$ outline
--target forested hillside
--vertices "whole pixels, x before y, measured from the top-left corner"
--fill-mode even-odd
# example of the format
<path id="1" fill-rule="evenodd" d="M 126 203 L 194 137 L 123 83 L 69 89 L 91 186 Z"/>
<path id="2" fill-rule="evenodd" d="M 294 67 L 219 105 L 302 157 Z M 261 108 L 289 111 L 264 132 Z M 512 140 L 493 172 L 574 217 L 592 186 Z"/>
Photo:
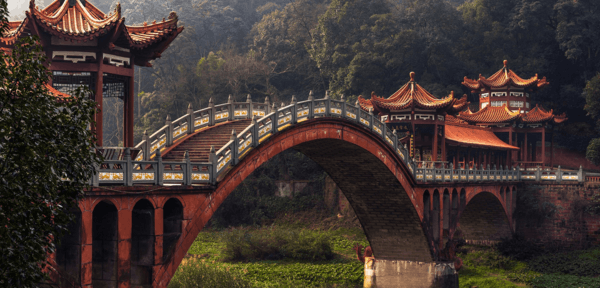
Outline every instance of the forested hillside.
<path id="1" fill-rule="evenodd" d="M 176 117 L 184 113 L 189 102 L 197 109 L 206 106 L 211 96 L 218 103 L 225 102 L 229 93 L 237 100 L 243 100 L 249 93 L 254 101 L 263 101 L 267 95 L 272 101 L 288 103 L 293 94 L 300 100 L 307 98 L 309 89 L 322 96 L 325 90 L 331 90 L 335 98 L 344 93 L 352 101 L 359 95 L 370 95 L 371 91 L 387 97 L 408 80 L 408 72 L 415 71 L 420 84 L 438 97 L 448 95 L 452 89 L 456 95 L 468 94 L 470 102 L 477 99 L 460 84 L 464 76 L 475 79 L 480 73 L 487 77 L 502 67 L 502 60 L 508 60 L 509 67 L 523 77 L 545 76 L 551 84 L 534 95 L 533 101 L 558 113 L 567 112 L 569 120 L 555 139 L 558 144 L 582 151 L 599 132 L 592 121 L 583 110 L 586 100 L 582 92 L 587 82 L 600 71 L 600 2 L 593 0 L 482 0 L 462 1 L 426 0 L 412 1 L 390 0 L 179 0 L 162 1 L 150 0 L 127 0 L 120 2 L 128 24 L 159 20 L 176 10 L 185 29 L 152 68 L 137 68 L 136 91 L 139 96 L 136 112 L 136 140 L 140 140 L 143 130 L 154 131 L 162 125 L 167 114 Z M 105 11 L 115 6 L 117 2 L 90 0 Z"/>

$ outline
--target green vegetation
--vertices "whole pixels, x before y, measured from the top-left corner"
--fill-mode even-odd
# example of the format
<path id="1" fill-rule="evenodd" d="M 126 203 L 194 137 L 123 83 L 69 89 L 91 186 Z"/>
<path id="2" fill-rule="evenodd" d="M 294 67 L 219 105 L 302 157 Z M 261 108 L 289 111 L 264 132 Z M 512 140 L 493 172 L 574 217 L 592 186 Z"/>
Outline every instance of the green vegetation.
<path id="1" fill-rule="evenodd" d="M 291 213 L 282 215 L 269 225 L 218 230 L 208 229 L 200 233 L 173 279 L 168 287 L 362 287 L 363 276 L 363 264 L 357 260 L 352 248 L 356 242 L 364 246 L 369 245 L 363 231 L 348 219 L 333 217 L 325 218 L 320 214 L 307 211 L 299 213 Z M 551 253 L 534 244 L 519 238 L 505 240 L 493 247 L 468 245 L 461 248 L 458 255 L 463 261 L 464 267 L 459 271 L 461 288 L 525 287 L 600 287 L 600 248 L 560 253 Z"/>
<path id="2" fill-rule="evenodd" d="M 48 277 L 43 271 L 48 265 L 46 257 L 55 251 L 57 241 L 66 231 L 74 216 L 67 211 L 77 205 L 76 199 L 88 185 L 93 172 L 93 166 L 100 161 L 91 149 L 95 147 L 95 139 L 89 127 L 94 119 L 95 103 L 82 93 L 76 93 L 67 99 L 60 101 L 45 88 L 51 74 L 44 65 L 47 59 L 39 44 L 39 38 L 29 36 L 19 40 L 10 54 L 0 51 L 0 256 L 0 287 L 37 287 Z M 0 0 L 0 34 L 7 30 L 7 1 Z"/>

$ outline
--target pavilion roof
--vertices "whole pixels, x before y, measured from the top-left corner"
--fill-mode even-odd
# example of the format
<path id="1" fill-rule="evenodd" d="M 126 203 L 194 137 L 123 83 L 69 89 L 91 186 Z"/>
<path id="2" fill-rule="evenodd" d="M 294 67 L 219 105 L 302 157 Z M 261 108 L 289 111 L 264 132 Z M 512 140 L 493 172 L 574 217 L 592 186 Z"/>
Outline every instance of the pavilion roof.
<path id="1" fill-rule="evenodd" d="M 446 125 L 444 125 L 446 141 L 450 144 L 453 144 L 470 147 L 474 147 L 489 148 L 501 150 L 519 150 L 518 147 L 507 144 L 496 136 L 490 129 L 464 124 L 455 123 L 446 121 Z"/>
<path id="2" fill-rule="evenodd" d="M 457 117 L 462 120 L 472 123 L 499 123 L 508 122 L 516 120 L 521 116 L 520 109 L 514 112 L 508 109 L 506 105 L 499 107 L 493 107 L 488 105 L 484 108 L 474 113 L 469 109 L 464 112 L 459 113 Z"/>
<path id="3" fill-rule="evenodd" d="M 149 58 L 157 58 L 184 28 L 177 26 L 178 18 L 175 12 L 171 12 L 168 19 L 150 24 L 145 23 L 140 26 L 128 26 L 124 24 L 125 20 L 121 14 L 121 7 L 119 3 L 113 12 L 105 14 L 92 4 L 84 0 L 55 0 L 45 8 L 41 9 L 35 5 L 35 0 L 30 0 L 30 7 L 26 14 L 26 18 L 21 21 L 9 22 L 7 33 L 0 40 L 8 45 L 13 45 L 16 41 L 26 30 L 30 31 L 40 29 L 61 39 L 79 42 L 91 41 L 106 34 L 112 36 L 111 44 L 117 43 L 125 48 L 136 49 L 144 49 L 154 44 L 163 43 L 154 52 L 159 53 L 154 57 Z"/>
<path id="4" fill-rule="evenodd" d="M 525 123 L 537 123 L 542 122 L 551 121 L 557 124 L 563 122 L 567 120 L 566 114 L 564 113 L 560 115 L 554 115 L 552 110 L 548 111 L 537 105 L 527 113 L 521 115 L 521 121 Z"/>
<path id="5" fill-rule="evenodd" d="M 483 88 L 501 88 L 510 86 L 527 89 L 531 91 L 535 91 L 550 83 L 545 78 L 539 79 L 537 73 L 534 77 L 527 79 L 523 79 L 507 67 L 507 60 L 504 60 L 504 67 L 486 79 L 480 74 L 477 80 L 470 79 L 465 76 L 462 84 L 473 91 L 479 91 Z"/>
<path id="6" fill-rule="evenodd" d="M 468 103 L 466 100 L 466 96 L 460 99 L 455 99 L 453 92 L 445 98 L 439 99 L 434 96 L 414 81 L 414 72 L 410 73 L 411 80 L 390 96 L 387 99 L 376 95 L 372 92 L 371 99 L 365 99 L 361 96 L 358 97 L 358 102 L 361 108 L 365 110 L 373 109 L 379 113 L 386 113 L 392 110 L 416 109 L 427 110 L 451 110 L 456 107 L 462 109 Z"/>

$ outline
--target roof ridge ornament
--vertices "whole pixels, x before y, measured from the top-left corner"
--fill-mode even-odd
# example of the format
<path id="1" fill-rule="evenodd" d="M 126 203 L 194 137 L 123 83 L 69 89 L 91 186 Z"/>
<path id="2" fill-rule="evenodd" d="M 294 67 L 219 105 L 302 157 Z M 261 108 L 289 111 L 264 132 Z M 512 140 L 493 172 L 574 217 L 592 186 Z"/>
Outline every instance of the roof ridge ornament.
<path id="1" fill-rule="evenodd" d="M 414 80 L 415 76 L 415 72 L 412 72 L 412 70 L 409 74 L 410 78 L 410 81 L 412 82 L 416 81 Z"/>

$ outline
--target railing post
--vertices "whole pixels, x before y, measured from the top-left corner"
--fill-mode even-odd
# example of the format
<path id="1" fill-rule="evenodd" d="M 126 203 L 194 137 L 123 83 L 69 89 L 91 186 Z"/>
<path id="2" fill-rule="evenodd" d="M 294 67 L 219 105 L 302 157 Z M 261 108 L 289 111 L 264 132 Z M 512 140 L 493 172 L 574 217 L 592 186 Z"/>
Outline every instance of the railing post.
<path id="1" fill-rule="evenodd" d="M 91 184 L 92 186 L 97 187 L 99 186 L 99 174 L 100 166 L 98 163 L 94 162 L 93 164 L 94 170 L 92 175 Z M 97 150 L 95 149 L 91 149 L 92 151 L 92 153 L 97 153 Z"/>
<path id="2" fill-rule="evenodd" d="M 516 179 L 517 181 L 521 181 L 521 175 L 520 164 L 518 164 L 516 168 L 517 170 L 516 175 Z"/>
<path id="3" fill-rule="evenodd" d="M 265 102 L 264 102 L 266 107 L 265 108 L 265 116 L 269 114 L 270 112 L 270 101 L 268 96 L 265 97 Z"/>
<path id="4" fill-rule="evenodd" d="M 183 169 L 185 174 L 184 183 L 184 185 L 189 186 L 192 184 L 192 177 L 191 172 L 192 170 L 190 158 L 188 149 L 187 151 L 186 149 L 184 156 L 185 162 L 185 169 Z"/>
<path id="5" fill-rule="evenodd" d="M 372 110 L 372 108 L 370 108 L 369 111 L 369 128 L 372 133 L 373 131 L 373 122 L 374 116 Z"/>
<path id="6" fill-rule="evenodd" d="M 232 161 L 231 159 L 232 165 L 232 166 L 237 165 L 237 164 L 239 161 L 237 153 L 239 151 L 237 150 L 239 145 L 236 132 L 233 128 L 230 140 L 233 141 L 231 150 L 230 154 L 231 152 Z"/>
<path id="7" fill-rule="evenodd" d="M 557 176 L 557 182 L 560 183 L 561 183 L 562 179 L 562 174 L 561 167 L 559 164 L 558 167 L 556 174 Z"/>
<path id="8" fill-rule="evenodd" d="M 211 145 L 209 156 L 209 161 L 211 164 L 211 169 L 209 169 L 210 173 L 209 178 L 210 176 L 210 181 L 212 185 L 216 184 L 217 173 L 216 169 L 217 170 L 218 160 L 216 156 L 215 149 L 213 145 Z"/>
<path id="9" fill-rule="evenodd" d="M 131 152 L 129 147 L 126 147 L 125 150 L 124 157 L 126 162 L 123 168 L 124 174 L 124 178 L 125 186 L 132 186 L 132 170 Z"/>
<path id="10" fill-rule="evenodd" d="M 148 135 L 147 130 L 144 130 L 142 141 L 143 139 L 144 143 L 144 144 L 142 148 L 143 150 L 143 160 L 150 160 L 150 151 L 151 143 L 149 143 L 149 139 Z"/>
<path id="11" fill-rule="evenodd" d="M 246 119 L 252 119 L 253 113 L 253 106 L 251 96 L 249 93 L 247 96 L 246 103 L 248 103 L 248 113 Z"/>
<path id="12" fill-rule="evenodd" d="M 541 170 L 539 165 L 538 164 L 536 171 L 536 181 L 541 181 Z"/>
<path id="13" fill-rule="evenodd" d="M 381 135 L 384 141 L 385 142 L 386 142 L 387 132 L 387 125 L 386 127 L 385 123 L 382 122 L 383 126 L 382 124 L 382 130 L 381 128 L 382 134 L 383 135 Z"/>
<path id="14" fill-rule="evenodd" d="M 256 116 L 253 115 L 251 125 L 253 125 L 253 127 L 251 130 L 252 143 L 252 147 L 256 147 L 259 145 L 257 121 L 256 120 Z"/>
<path id="15" fill-rule="evenodd" d="M 231 93 L 228 98 L 228 103 L 227 101 L 229 108 L 229 115 L 228 120 L 231 121 L 233 120 L 234 114 L 234 106 L 233 101 Z"/>
<path id="16" fill-rule="evenodd" d="M 328 90 L 324 91 L 326 92 L 324 99 L 326 100 L 325 102 L 325 106 L 326 110 L 325 117 L 329 117 L 331 116 L 330 105 L 330 101 L 331 101 L 329 96 L 329 92 Z"/>
<path id="17" fill-rule="evenodd" d="M 361 110 L 358 99 L 355 103 L 355 107 L 357 108 L 356 113 L 357 111 L 356 115 L 357 113 L 356 121 L 359 126 L 361 124 L 360 120 L 361 118 L 360 116 Z"/>
<path id="18" fill-rule="evenodd" d="M 167 115 L 166 119 L 165 124 L 167 127 L 166 132 L 165 130 L 166 138 L 166 142 L 165 146 L 171 146 L 173 143 L 173 127 L 170 115 Z"/>
<path id="19" fill-rule="evenodd" d="M 164 167 L 162 163 L 162 157 L 161 152 L 159 147 L 156 152 L 155 158 L 157 162 L 157 166 L 156 173 L 157 173 L 156 177 L 156 181 L 158 186 L 163 186 L 163 173 Z"/>
<path id="20" fill-rule="evenodd" d="M 273 129 L 272 134 L 276 134 L 274 133 L 278 132 L 278 108 L 276 104 L 277 103 L 273 103 L 272 107 L 271 112 L 274 113 L 272 117 L 273 117 L 272 121 L 273 125 Z"/>
<path id="21" fill-rule="evenodd" d="M 398 140 L 397 133 L 396 129 L 393 129 L 393 133 L 392 131 L 393 137 L 392 136 L 393 147 L 394 151 L 398 151 Z"/>
<path id="22" fill-rule="evenodd" d="M 466 175 L 465 174 L 466 178 L 466 181 L 469 182 L 470 182 L 469 175 L 470 168 L 468 163 L 467 165 L 466 163 L 465 170 L 466 171 L 464 171 Z"/>
<path id="23" fill-rule="evenodd" d="M 578 174 L 578 181 L 579 183 L 583 183 L 585 179 L 584 178 L 584 174 L 582 169 L 582 165 L 580 165 L 580 166 L 577 176 Z"/>
<path id="24" fill-rule="evenodd" d="M 314 101 L 313 92 L 314 91 L 310 90 L 308 98 L 309 101 L 308 106 L 309 110 L 308 119 L 313 119 L 314 117 Z"/>
<path id="25" fill-rule="evenodd" d="M 214 104 L 212 96 L 210 99 L 209 97 L 208 108 L 211 108 L 207 111 L 211 111 L 209 113 L 209 121 L 208 126 L 213 126 L 215 123 L 215 111 Z"/>
<path id="26" fill-rule="evenodd" d="M 346 117 L 346 103 L 345 98 L 343 93 L 341 96 L 342 106 L 342 110 L 341 108 L 342 112 L 342 119 L 345 119 Z"/>
<path id="27" fill-rule="evenodd" d="M 453 182 L 454 182 L 454 175 L 455 173 L 453 163 L 451 163 L 449 164 L 450 174 L 450 181 Z"/>
<path id="28" fill-rule="evenodd" d="M 293 105 L 292 108 L 292 117 L 291 122 L 292 124 L 296 124 L 297 122 L 297 105 L 296 107 L 297 103 L 295 96 L 296 95 L 292 95 L 291 104 Z"/>
<path id="29" fill-rule="evenodd" d="M 187 123 L 188 121 L 187 127 L 188 125 L 187 134 L 192 134 L 194 131 L 194 115 L 191 102 L 189 104 L 187 109 L 188 119 Z"/>

